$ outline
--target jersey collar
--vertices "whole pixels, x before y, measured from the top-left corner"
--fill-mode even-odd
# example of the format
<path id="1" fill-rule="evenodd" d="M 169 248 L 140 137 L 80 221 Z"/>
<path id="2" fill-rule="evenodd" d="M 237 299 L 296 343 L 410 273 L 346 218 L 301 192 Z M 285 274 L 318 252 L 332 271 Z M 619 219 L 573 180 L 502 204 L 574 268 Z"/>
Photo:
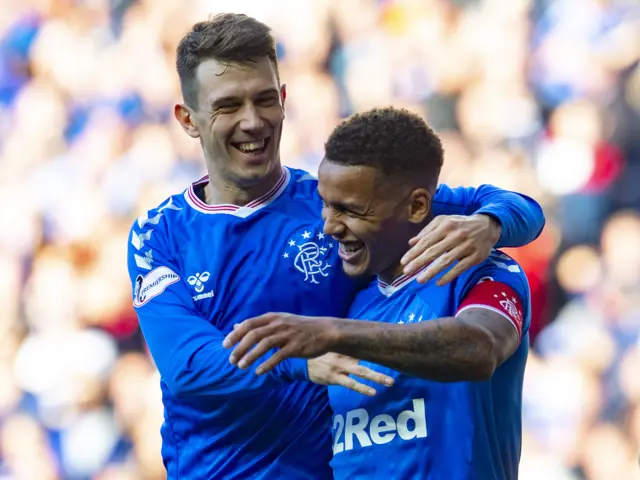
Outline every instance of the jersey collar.
<path id="1" fill-rule="evenodd" d="M 412 276 L 402 275 L 394 280 L 391 284 L 386 283 L 378 278 L 378 285 L 380 292 L 384 295 L 388 297 L 394 293 L 398 291 L 413 281 L 418 275 L 420 273 L 428 267 L 426 266 L 413 273 Z"/>
<path id="2" fill-rule="evenodd" d="M 185 192 L 185 199 L 190 206 L 201 213 L 210 214 L 226 214 L 236 216 L 242 218 L 246 218 L 254 212 L 264 207 L 272 202 L 280 196 L 288 186 L 291 174 L 287 168 L 283 167 L 281 177 L 274 187 L 262 196 L 244 206 L 239 206 L 231 204 L 225 204 L 209 205 L 202 201 L 195 193 L 195 188 L 204 184 L 208 183 L 209 179 L 208 175 L 193 183 Z"/>

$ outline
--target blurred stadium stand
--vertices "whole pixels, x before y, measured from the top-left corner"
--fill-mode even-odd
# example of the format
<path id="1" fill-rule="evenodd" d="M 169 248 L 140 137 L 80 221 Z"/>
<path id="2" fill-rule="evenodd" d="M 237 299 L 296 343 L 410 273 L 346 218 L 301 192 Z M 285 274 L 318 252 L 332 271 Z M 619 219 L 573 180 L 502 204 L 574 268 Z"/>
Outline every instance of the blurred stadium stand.
<path id="1" fill-rule="evenodd" d="M 544 205 L 549 223 L 537 242 L 513 253 L 527 269 L 533 291 L 536 341 L 528 366 L 525 389 L 522 480 L 628 480 L 640 478 L 640 130 L 640 2 L 632 0 L 268 0 L 140 0 L 3 0 L 0 4 L 0 328 L 0 479 L 33 480 L 152 480 L 164 478 L 158 432 L 162 417 L 157 373 L 147 357 L 131 304 L 125 261 L 128 228 L 135 217 L 204 173 L 199 144 L 181 131 L 171 112 L 180 94 L 173 63 L 176 44 L 192 23 L 220 11 L 246 12 L 272 25 L 279 41 L 281 75 L 288 87 L 287 116 L 281 149 L 284 164 L 316 171 L 324 141 L 337 120 L 354 111 L 391 103 L 419 112 L 442 133 L 447 153 L 443 181 L 453 185 L 489 183 L 530 194 Z"/>

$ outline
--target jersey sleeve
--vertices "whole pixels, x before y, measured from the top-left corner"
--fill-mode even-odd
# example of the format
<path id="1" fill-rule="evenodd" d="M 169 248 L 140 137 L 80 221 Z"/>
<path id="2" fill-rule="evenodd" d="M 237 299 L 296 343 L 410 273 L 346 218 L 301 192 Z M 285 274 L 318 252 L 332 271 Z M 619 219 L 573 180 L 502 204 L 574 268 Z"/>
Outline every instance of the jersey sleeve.
<path id="1" fill-rule="evenodd" d="M 477 188 L 469 187 L 463 187 L 451 188 L 442 183 L 438 188 L 433 203 L 434 215 L 460 215 L 483 214 L 490 215 L 502 225 L 501 237 L 496 245 L 497 248 L 523 246 L 535 240 L 540 234 L 545 224 L 545 218 L 541 206 L 533 199 L 525 195 L 500 189 L 490 185 L 482 185 Z"/>
<path id="2" fill-rule="evenodd" d="M 252 369 L 242 370 L 229 363 L 230 350 L 222 346 L 224 334 L 203 318 L 196 309 L 189 290 L 170 254 L 166 239 L 166 226 L 161 223 L 150 224 L 146 216 L 132 225 L 128 241 L 128 269 L 133 290 L 133 304 L 137 314 L 143 335 L 162 378 L 171 393 L 178 397 L 192 396 L 243 395 L 260 389 L 280 387 L 293 381 L 307 379 L 306 359 L 288 359 L 269 374 L 257 376 Z"/>
<path id="3" fill-rule="evenodd" d="M 466 310 L 473 308 L 484 308 L 492 311 L 502 316 L 514 327 L 520 340 L 527 334 L 530 324 L 530 294 L 528 282 L 525 274 L 517 263 L 508 256 L 498 251 L 493 251 L 490 257 L 469 273 L 463 274 L 455 288 L 456 304 L 454 308 L 456 316 Z"/>

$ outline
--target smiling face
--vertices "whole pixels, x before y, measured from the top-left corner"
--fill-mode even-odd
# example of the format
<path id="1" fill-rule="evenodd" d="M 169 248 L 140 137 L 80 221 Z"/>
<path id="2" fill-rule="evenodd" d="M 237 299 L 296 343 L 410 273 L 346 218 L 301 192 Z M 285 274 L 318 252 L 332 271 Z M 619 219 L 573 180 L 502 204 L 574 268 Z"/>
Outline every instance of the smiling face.
<path id="1" fill-rule="evenodd" d="M 372 167 L 363 165 L 343 165 L 324 159 L 319 168 L 319 179 L 318 190 L 324 204 L 322 213 L 324 222 L 324 231 L 339 242 L 339 254 L 346 274 L 353 277 L 378 274 L 385 279 L 394 279 L 400 269 L 400 259 L 407 250 L 409 239 L 417 233 L 417 229 L 428 217 L 430 210 L 430 194 L 424 189 L 399 186 L 385 181 L 379 171 Z"/>
<path id="2" fill-rule="evenodd" d="M 196 71 L 197 105 L 193 107 L 182 105 L 176 106 L 176 116 L 187 133 L 201 141 L 210 173 L 241 188 L 256 185 L 281 168 L 279 153 L 279 147 L 284 117 L 284 107 L 285 89 L 280 87 L 275 65 L 268 57 L 261 57 L 252 64 L 221 63 L 211 58 L 201 62 Z"/>

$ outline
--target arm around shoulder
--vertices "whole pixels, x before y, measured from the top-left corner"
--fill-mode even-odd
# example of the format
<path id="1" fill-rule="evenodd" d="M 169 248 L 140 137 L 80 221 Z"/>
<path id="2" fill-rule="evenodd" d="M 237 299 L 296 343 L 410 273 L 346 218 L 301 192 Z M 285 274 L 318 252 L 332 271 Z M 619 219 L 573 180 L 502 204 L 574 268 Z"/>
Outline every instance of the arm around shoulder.
<path id="1" fill-rule="evenodd" d="M 434 198 L 433 209 L 435 215 L 465 215 L 482 214 L 487 215 L 499 222 L 502 228 L 500 238 L 495 246 L 499 248 L 504 247 L 516 247 L 525 245 L 536 239 L 540 235 L 545 224 L 544 212 L 538 202 L 526 195 L 501 189 L 491 185 L 483 184 L 476 188 L 472 187 L 463 187 L 451 188 L 441 183 Z"/>

